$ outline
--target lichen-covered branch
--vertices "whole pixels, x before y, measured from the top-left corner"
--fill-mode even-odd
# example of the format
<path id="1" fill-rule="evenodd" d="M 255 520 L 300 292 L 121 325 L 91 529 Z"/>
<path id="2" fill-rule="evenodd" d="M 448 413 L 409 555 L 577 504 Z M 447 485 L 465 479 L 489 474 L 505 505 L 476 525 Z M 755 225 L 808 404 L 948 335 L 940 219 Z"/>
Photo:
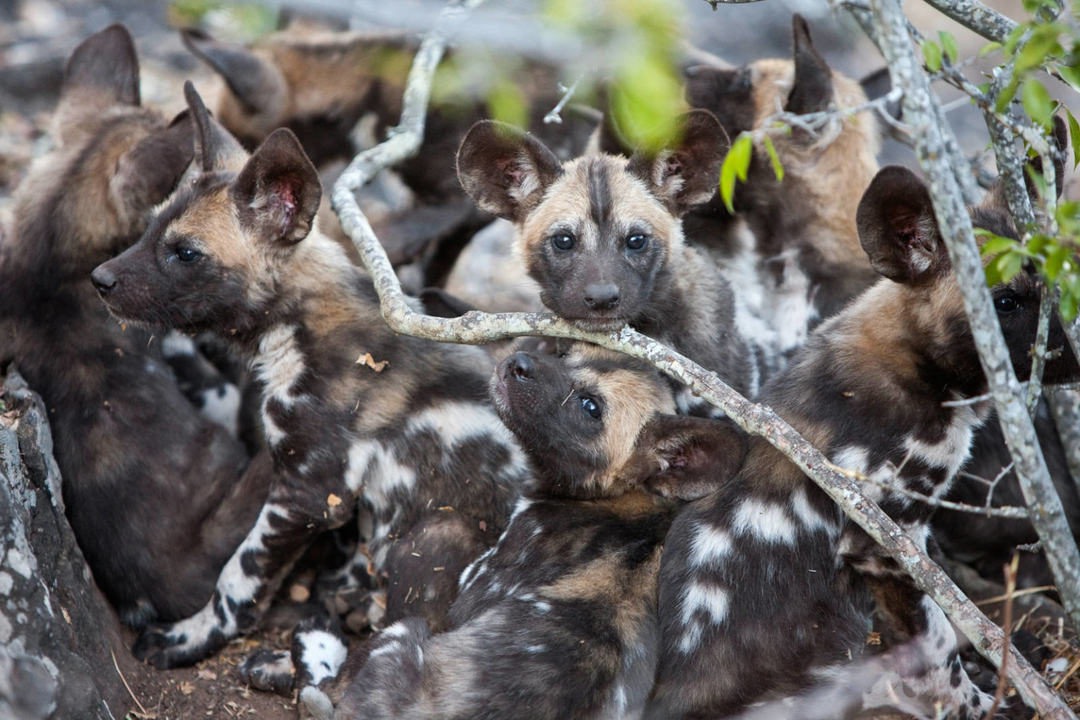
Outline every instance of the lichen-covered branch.
<path id="1" fill-rule="evenodd" d="M 1080 627 L 1080 556 L 1036 438 L 1033 424 L 1025 406 L 995 313 L 969 217 L 945 150 L 943 130 L 934 109 L 937 104 L 908 37 L 906 20 L 896 0 L 870 0 L 870 6 L 880 33 L 882 51 L 889 65 L 894 87 L 904 88 L 904 119 L 913 129 L 919 163 L 926 176 L 939 226 L 953 263 L 980 358 L 1033 523 L 1044 547 L 1065 606 L 1075 627 Z"/>
<path id="2" fill-rule="evenodd" d="M 1018 23 L 1004 16 L 990 8 L 978 0 L 927 0 L 928 4 L 977 34 L 989 40 L 1004 43 Z"/>
<path id="3" fill-rule="evenodd" d="M 470 312 L 459 318 L 441 319 L 416 313 L 405 296 L 381 245 L 356 202 L 353 192 L 382 169 L 418 151 L 423 133 L 424 116 L 432 75 L 446 44 L 440 33 L 426 37 L 409 76 L 401 124 L 388 141 L 357 156 L 333 187 L 332 206 L 372 276 L 387 324 L 398 333 L 439 341 L 478 344 L 511 337 L 540 335 L 585 340 L 641 359 L 690 387 L 693 391 L 717 407 L 749 433 L 764 437 L 826 491 L 848 516 L 881 545 L 945 611 L 982 654 L 1000 666 L 1003 651 L 1010 652 L 1008 676 L 1025 699 L 1046 718 L 1065 720 L 1073 715 L 1024 658 L 1008 642 L 999 628 L 987 619 L 931 559 L 860 488 L 856 481 L 831 467 L 826 458 L 771 409 L 748 401 L 711 373 L 667 347 L 626 327 L 620 331 L 606 334 L 584 332 L 548 313 L 495 314 Z"/>

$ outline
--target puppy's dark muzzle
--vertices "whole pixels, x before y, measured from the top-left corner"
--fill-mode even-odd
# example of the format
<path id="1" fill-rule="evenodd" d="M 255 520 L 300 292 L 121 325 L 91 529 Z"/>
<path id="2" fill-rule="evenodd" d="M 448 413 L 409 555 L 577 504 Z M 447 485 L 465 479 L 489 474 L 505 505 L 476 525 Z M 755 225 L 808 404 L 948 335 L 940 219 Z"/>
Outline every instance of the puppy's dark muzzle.
<path id="1" fill-rule="evenodd" d="M 102 297 L 106 296 L 112 292 L 117 286 L 118 282 L 116 276 L 103 265 L 96 267 L 91 274 L 91 280 L 98 292 Z"/>

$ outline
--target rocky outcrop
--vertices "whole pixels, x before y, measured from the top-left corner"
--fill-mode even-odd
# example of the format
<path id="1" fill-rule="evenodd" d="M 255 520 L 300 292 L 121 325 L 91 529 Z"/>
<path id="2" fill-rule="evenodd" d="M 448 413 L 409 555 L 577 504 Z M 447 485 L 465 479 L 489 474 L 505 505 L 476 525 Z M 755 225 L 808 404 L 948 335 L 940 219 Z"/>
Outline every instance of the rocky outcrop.
<path id="1" fill-rule="evenodd" d="M 117 618 L 95 585 L 65 516 L 59 471 L 52 454 L 52 438 L 44 405 L 13 368 L 0 379 L 0 719 L 113 720 L 124 717 L 125 691 L 112 657 L 122 648 Z"/>

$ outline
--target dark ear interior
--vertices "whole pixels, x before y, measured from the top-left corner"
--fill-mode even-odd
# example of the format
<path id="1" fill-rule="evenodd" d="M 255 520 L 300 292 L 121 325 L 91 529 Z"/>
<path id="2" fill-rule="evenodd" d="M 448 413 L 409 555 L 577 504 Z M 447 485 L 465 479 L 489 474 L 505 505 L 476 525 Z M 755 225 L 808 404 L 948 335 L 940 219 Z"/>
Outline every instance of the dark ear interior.
<path id="1" fill-rule="evenodd" d="M 481 209 L 508 220 L 520 222 L 542 197 L 544 190 L 562 174 L 562 167 L 557 157 L 538 139 L 508 124 L 487 120 L 475 123 L 463 139 L 457 155 L 457 169 L 459 180 L 465 190 Z"/>
<path id="2" fill-rule="evenodd" d="M 311 231 L 321 198 L 321 182 L 316 169 L 304 152 L 296 136 L 288 129 L 280 128 L 272 133 L 256 150 L 239 175 L 232 189 L 242 222 L 253 228 L 261 239 L 273 243 L 294 244 L 305 238 Z"/>
<path id="3" fill-rule="evenodd" d="M 65 69 L 62 94 L 78 89 L 87 89 L 102 93 L 112 101 L 133 106 L 140 104 L 139 67 L 135 47 L 129 31 L 122 24 L 114 24 L 88 38 L 78 45 L 68 60 Z"/>
<path id="4" fill-rule="evenodd" d="M 681 117 L 681 139 L 675 147 L 653 154 L 640 151 L 634 154 L 627 167 L 628 171 L 644 180 L 655 194 L 675 215 L 680 216 L 694 206 L 709 201 L 716 192 L 721 165 L 731 143 L 717 118 L 707 110 L 695 109 Z"/>
<path id="5" fill-rule="evenodd" d="M 948 263 L 941 239 L 928 188 L 912 171 L 900 166 L 887 166 L 879 171 L 865 192 L 858 206 L 856 218 L 860 241 L 873 267 L 878 273 L 899 283 L 910 283 L 919 279 L 932 276 Z"/>
<path id="6" fill-rule="evenodd" d="M 794 59 L 795 72 L 793 83 L 785 108 L 788 112 L 803 114 L 826 111 L 833 97 L 832 73 L 829 67 L 813 45 L 806 20 L 799 14 L 794 14 L 793 19 Z"/>
<path id="7" fill-rule="evenodd" d="M 746 438 L 728 421 L 685 416 L 658 414 L 639 433 L 634 452 L 648 455 L 639 467 L 648 468 L 646 476 L 640 479 L 643 488 L 660 496 L 687 501 L 695 500 L 716 491 L 737 474 L 742 465 L 746 452 Z"/>
<path id="8" fill-rule="evenodd" d="M 1053 121 L 1052 146 L 1056 149 L 1058 156 L 1063 156 L 1068 147 L 1068 130 L 1064 120 L 1059 116 L 1054 116 Z M 1054 163 L 1057 197 L 1061 197 L 1064 189 L 1065 173 L 1065 164 L 1062 157 L 1055 157 Z M 1025 184 L 1029 195 L 1034 201 L 1038 195 L 1037 187 L 1025 171 Z M 1042 159 L 1040 155 L 1029 160 L 1029 164 L 1032 170 L 1038 173 L 1042 173 Z"/>
<path id="9" fill-rule="evenodd" d="M 194 154 L 197 167 L 203 172 L 210 172 L 227 169 L 227 159 L 238 153 L 244 153 L 242 147 L 231 134 L 214 121 L 191 81 L 185 81 L 184 92 L 194 128 Z"/>
<path id="10" fill-rule="evenodd" d="M 231 92 L 248 112 L 254 114 L 266 109 L 280 88 L 276 69 L 245 48 L 226 45 L 197 29 L 186 29 L 181 32 L 183 43 L 194 55 L 202 60 L 223 78 Z"/>
<path id="11" fill-rule="evenodd" d="M 113 183 L 118 196 L 133 213 L 142 213 L 165 200 L 174 189 L 193 158 L 194 125 L 189 111 L 183 111 L 166 128 L 143 139 L 121 158 Z"/>

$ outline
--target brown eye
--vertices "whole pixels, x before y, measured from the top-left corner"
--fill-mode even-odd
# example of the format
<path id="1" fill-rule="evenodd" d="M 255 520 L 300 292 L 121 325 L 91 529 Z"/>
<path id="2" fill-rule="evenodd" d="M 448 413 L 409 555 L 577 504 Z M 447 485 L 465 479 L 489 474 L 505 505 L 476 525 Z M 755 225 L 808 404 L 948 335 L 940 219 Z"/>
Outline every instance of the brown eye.
<path id="1" fill-rule="evenodd" d="M 599 419 L 601 415 L 600 407 L 592 398 L 586 397 L 581 397 L 580 399 L 582 410 L 591 417 L 595 419 Z"/>
<path id="2" fill-rule="evenodd" d="M 626 247 L 632 251 L 639 251 L 645 248 L 647 244 L 647 236 L 640 234 L 634 234 L 629 237 L 626 242 Z"/>
<path id="3" fill-rule="evenodd" d="M 574 240 L 571 235 L 563 233 L 564 234 L 558 234 L 551 237 L 551 243 L 558 251 L 567 251 L 573 248 L 574 244 Z"/>

